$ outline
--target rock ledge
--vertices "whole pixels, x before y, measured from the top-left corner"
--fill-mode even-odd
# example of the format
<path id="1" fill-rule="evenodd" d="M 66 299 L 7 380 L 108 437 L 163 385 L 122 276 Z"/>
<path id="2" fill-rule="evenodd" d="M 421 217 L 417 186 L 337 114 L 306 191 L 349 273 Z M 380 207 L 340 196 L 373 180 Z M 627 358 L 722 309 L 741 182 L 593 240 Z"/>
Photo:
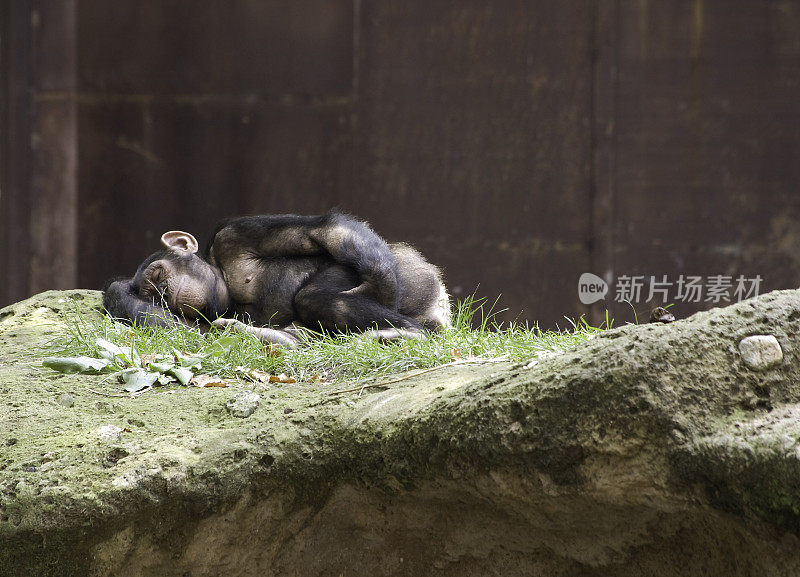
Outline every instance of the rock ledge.
<path id="1" fill-rule="evenodd" d="M 319 385 L 283 384 L 257 388 L 258 401 L 245 407 L 246 419 L 226 407 L 235 395 L 246 396 L 249 390 L 213 389 L 146 394 L 136 398 L 106 398 L 89 390 L 103 377 L 62 375 L 40 369 L 30 356 L 61 327 L 65 308 L 79 306 L 87 315 L 98 314 L 99 292 L 47 292 L 0 311 L 0 575 L 152 575 L 156 576 L 343 575 L 579 575 L 583 576 L 800 575 L 800 365 L 798 358 L 800 291 L 781 291 L 665 325 L 628 326 L 610 331 L 571 352 L 533 364 L 476 367 L 454 366 L 357 395 L 331 396 Z"/>

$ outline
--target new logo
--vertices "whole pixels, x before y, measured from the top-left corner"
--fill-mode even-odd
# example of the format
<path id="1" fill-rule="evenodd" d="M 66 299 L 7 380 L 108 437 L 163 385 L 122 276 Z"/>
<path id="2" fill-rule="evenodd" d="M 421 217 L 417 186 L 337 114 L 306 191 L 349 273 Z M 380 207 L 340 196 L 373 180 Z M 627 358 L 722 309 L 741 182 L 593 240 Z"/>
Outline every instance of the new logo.
<path id="1" fill-rule="evenodd" d="M 585 305 L 589 305 L 603 299 L 608 292 L 608 284 L 600 277 L 594 274 L 586 272 L 580 276 L 578 284 L 579 300 Z"/>

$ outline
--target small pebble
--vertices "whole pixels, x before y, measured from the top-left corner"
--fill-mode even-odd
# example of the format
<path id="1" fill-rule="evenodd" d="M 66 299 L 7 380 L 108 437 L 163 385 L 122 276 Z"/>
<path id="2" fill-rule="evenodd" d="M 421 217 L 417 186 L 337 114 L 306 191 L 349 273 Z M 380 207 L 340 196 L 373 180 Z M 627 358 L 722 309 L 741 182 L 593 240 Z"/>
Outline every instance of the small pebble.
<path id="1" fill-rule="evenodd" d="M 233 416 L 243 418 L 251 416 L 255 411 L 259 405 L 261 396 L 251 391 L 244 391 L 237 394 L 227 402 L 226 406 L 228 410 Z"/>
<path id="2" fill-rule="evenodd" d="M 105 425 L 98 428 L 97 433 L 101 438 L 113 440 L 119 440 L 121 437 L 122 429 L 114 425 Z"/>
<path id="3" fill-rule="evenodd" d="M 754 335 L 742 339 L 739 343 L 738 347 L 744 363 L 750 368 L 757 371 L 766 369 L 782 362 L 783 358 L 783 353 L 780 345 L 776 338 L 772 335 Z"/>
<path id="4" fill-rule="evenodd" d="M 293 409 L 291 408 L 285 408 L 284 410 L 284 414 L 289 414 L 293 412 Z"/>
<path id="5" fill-rule="evenodd" d="M 73 397 L 67 393 L 63 393 L 58 399 L 58 403 L 63 406 L 69 408 L 73 407 L 75 403 Z"/>

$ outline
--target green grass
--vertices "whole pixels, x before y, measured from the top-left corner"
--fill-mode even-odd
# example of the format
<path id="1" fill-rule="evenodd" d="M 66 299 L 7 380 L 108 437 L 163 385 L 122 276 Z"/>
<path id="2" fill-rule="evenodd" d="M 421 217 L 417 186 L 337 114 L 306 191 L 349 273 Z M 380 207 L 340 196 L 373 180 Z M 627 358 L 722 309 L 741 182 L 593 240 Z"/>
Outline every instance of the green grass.
<path id="1" fill-rule="evenodd" d="M 284 373 L 300 382 L 318 380 L 328 382 L 359 381 L 415 369 L 425 369 L 459 360 L 475 360 L 506 359 L 512 361 L 525 361 L 547 352 L 562 352 L 584 341 L 613 324 L 607 319 L 600 328 L 591 326 L 583 319 L 571 323 L 569 330 L 543 331 L 536 326 L 494 323 L 495 315 L 485 301 L 468 298 L 456 305 L 453 317 L 453 327 L 432 335 L 427 340 L 404 340 L 383 344 L 358 334 L 317 336 L 310 338 L 296 350 L 281 350 L 274 354 L 253 336 L 228 330 L 222 331 L 214 329 L 204 335 L 181 325 L 167 329 L 123 325 L 106 317 L 91 321 L 78 314 L 68 315 L 67 336 L 55 342 L 51 355 L 100 357 L 102 352 L 97 344 L 97 339 L 104 339 L 122 347 L 132 347 L 142 357 L 173 354 L 177 352 L 203 355 L 202 373 L 234 379 L 240 366 L 276 374 Z"/>

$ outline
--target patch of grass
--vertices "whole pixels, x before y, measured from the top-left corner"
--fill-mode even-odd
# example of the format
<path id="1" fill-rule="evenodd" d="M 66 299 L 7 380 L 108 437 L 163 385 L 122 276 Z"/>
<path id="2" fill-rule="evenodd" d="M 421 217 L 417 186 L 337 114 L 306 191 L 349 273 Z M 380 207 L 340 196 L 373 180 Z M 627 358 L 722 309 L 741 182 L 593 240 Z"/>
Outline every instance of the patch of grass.
<path id="1" fill-rule="evenodd" d="M 202 372 L 226 378 L 236 378 L 236 367 L 246 367 L 273 374 L 284 373 L 300 382 L 322 379 L 328 382 L 351 380 L 359 381 L 415 369 L 422 369 L 473 358 L 525 361 L 544 353 L 560 353 L 589 339 L 597 332 L 610 328 L 612 322 L 609 318 L 599 327 L 593 327 L 582 318 L 572 324 L 568 330 L 542 331 L 537 325 L 496 323 L 494 309 L 483 300 L 470 297 L 458 303 L 454 311 L 452 328 L 433 334 L 427 340 L 404 340 L 383 344 L 359 334 L 331 335 L 310 338 L 296 350 L 280 350 L 274 354 L 254 336 L 233 331 L 213 329 L 205 335 L 184 326 L 157 328 L 124 325 L 106 317 L 88 320 L 79 314 L 68 314 L 67 335 L 54 343 L 51 353 L 60 355 L 100 357 L 102 353 L 97 343 L 100 338 L 125 348 L 132 348 L 143 358 L 175 352 L 203 355 Z"/>

